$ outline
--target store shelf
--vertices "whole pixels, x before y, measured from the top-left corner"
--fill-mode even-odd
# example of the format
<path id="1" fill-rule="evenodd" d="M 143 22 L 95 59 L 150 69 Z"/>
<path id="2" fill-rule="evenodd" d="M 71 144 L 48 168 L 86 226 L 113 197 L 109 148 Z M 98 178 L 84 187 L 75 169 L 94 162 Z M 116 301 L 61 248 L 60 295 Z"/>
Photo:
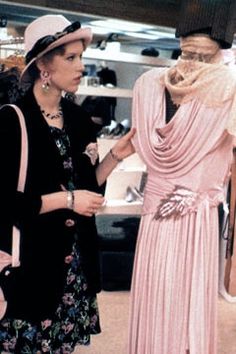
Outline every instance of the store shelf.
<path id="1" fill-rule="evenodd" d="M 149 57 L 147 56 L 129 53 L 123 52 L 113 53 L 115 52 L 109 52 L 103 51 L 99 49 L 87 48 L 85 52 L 83 54 L 83 58 L 88 59 L 94 59 L 108 61 L 120 62 L 140 65 L 144 65 L 158 67 L 168 67 L 172 65 L 175 61 L 170 59 L 162 58 Z"/>
<path id="2" fill-rule="evenodd" d="M 127 202 L 129 194 L 129 189 L 141 191 L 142 183 L 146 174 L 146 166 L 136 152 L 134 154 L 123 160 L 112 172 L 107 179 L 105 194 L 106 204 L 99 210 L 98 215 L 105 214 L 113 215 L 112 214 L 140 215 L 142 208 L 142 202 L 141 198 L 134 198 L 132 202 Z M 88 48 L 83 55 L 84 59 L 100 60 L 130 64 L 134 64 L 146 66 L 165 67 L 172 65 L 174 61 L 121 52 L 115 53 L 104 51 L 97 49 Z M 98 96 L 122 98 L 132 98 L 132 89 L 128 89 L 117 87 L 98 86 L 91 84 L 89 86 L 89 80 L 85 80 L 85 84 L 80 85 L 76 94 L 79 96 Z M 111 139 L 107 138 L 98 138 L 98 145 L 99 155 L 101 160 L 113 146 L 116 142 L 115 138 Z"/>
<path id="3" fill-rule="evenodd" d="M 128 89 L 116 88 L 118 87 L 113 88 L 109 88 L 102 86 L 98 86 L 80 85 L 76 93 L 77 95 L 96 96 L 116 97 L 125 98 L 132 98 L 132 90 Z"/>
<path id="4" fill-rule="evenodd" d="M 127 187 L 139 189 L 142 183 L 143 177 L 146 172 L 146 167 L 145 165 L 136 152 L 134 154 L 126 158 L 120 163 L 117 166 L 110 175 L 107 180 L 105 195 L 106 202 L 105 206 L 100 209 L 99 214 L 140 214 L 142 207 L 142 203 L 139 199 L 131 202 L 126 202 L 127 194 Z M 99 138 L 98 143 L 99 157 L 100 155 L 101 160 L 113 146 L 117 141 L 113 139 Z"/>
<path id="5" fill-rule="evenodd" d="M 129 203 L 125 201 L 122 199 L 114 199 L 112 200 L 107 200 L 106 205 L 102 207 L 96 215 L 100 215 L 107 214 L 111 215 L 112 214 L 127 214 L 127 215 L 131 214 L 135 214 L 140 215 L 142 208 L 142 203 L 139 201 L 129 202 Z"/>

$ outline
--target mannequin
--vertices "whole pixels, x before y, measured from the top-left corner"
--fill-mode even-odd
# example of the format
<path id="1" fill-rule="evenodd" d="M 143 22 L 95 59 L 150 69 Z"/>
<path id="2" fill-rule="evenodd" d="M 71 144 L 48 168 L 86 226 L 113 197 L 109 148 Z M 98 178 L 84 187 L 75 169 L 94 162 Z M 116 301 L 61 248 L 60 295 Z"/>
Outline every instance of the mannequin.
<path id="1" fill-rule="evenodd" d="M 226 49 L 231 46 L 235 29 L 235 21 L 230 19 L 236 14 L 236 4 L 234 0 L 218 1 L 197 0 L 189 1 L 184 0 L 180 13 L 180 23 L 176 30 L 176 36 L 180 37 L 181 56 L 172 68 L 155 68 L 146 72 L 136 81 L 133 91 L 132 123 L 137 132 L 133 140 L 136 151 L 146 165 L 148 176 L 144 192 L 144 199 L 136 248 L 130 299 L 129 354 L 217 354 L 217 326 L 219 226 L 218 217 L 218 206 L 226 200 L 225 191 L 229 178 L 236 127 L 235 107 L 236 103 L 236 70 L 225 65 L 222 48 Z"/>

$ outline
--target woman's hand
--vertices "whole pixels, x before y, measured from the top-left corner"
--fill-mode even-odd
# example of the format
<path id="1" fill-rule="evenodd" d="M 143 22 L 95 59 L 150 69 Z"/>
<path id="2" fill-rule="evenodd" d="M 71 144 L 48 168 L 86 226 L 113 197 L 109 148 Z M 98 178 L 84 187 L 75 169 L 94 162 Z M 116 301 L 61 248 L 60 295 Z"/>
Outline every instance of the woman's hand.
<path id="1" fill-rule="evenodd" d="M 131 128 L 131 130 L 118 140 L 114 146 L 112 147 L 112 151 L 115 156 L 120 160 L 121 160 L 133 154 L 135 151 L 134 147 L 131 141 L 136 132 L 136 130 L 135 128 Z"/>
<path id="2" fill-rule="evenodd" d="M 75 190 L 73 191 L 74 195 L 74 205 L 73 210 L 77 213 L 81 215 L 87 216 L 91 216 L 97 213 L 98 209 L 104 204 L 105 200 L 105 198 L 100 194 L 86 190 Z"/>
<path id="3" fill-rule="evenodd" d="M 131 155 L 135 152 L 135 150 L 132 144 L 131 140 L 136 132 L 136 128 L 132 128 L 131 130 L 117 141 L 111 150 L 107 153 L 103 159 L 99 164 L 97 167 L 96 172 L 96 176 L 99 187 L 100 186 L 104 183 L 113 170 L 117 165 L 117 163 L 121 161 L 125 158 Z"/>

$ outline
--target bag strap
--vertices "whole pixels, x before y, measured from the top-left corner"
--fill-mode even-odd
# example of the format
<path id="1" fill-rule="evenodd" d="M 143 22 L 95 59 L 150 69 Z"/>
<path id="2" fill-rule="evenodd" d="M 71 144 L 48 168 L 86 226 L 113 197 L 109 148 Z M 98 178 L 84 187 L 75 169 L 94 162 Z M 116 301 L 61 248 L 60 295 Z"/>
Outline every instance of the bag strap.
<path id="1" fill-rule="evenodd" d="M 28 160 L 28 139 L 27 132 L 24 115 L 23 114 L 19 107 L 13 104 L 7 104 L 4 106 L 9 106 L 13 108 L 16 112 L 19 120 L 21 131 L 21 147 L 20 166 L 19 170 L 17 190 L 21 192 L 23 192 L 25 188 L 26 176 L 27 172 Z M 20 230 L 15 226 L 13 226 L 12 237 L 12 267 L 18 267 L 20 264 Z"/>
<path id="2" fill-rule="evenodd" d="M 27 132 L 24 115 L 23 114 L 19 107 L 13 104 L 8 104 L 8 106 L 10 106 L 15 109 L 16 112 L 18 117 L 21 129 L 21 149 L 20 166 L 18 178 L 18 183 L 17 190 L 21 192 L 24 192 L 26 179 L 28 160 L 28 141 Z"/>

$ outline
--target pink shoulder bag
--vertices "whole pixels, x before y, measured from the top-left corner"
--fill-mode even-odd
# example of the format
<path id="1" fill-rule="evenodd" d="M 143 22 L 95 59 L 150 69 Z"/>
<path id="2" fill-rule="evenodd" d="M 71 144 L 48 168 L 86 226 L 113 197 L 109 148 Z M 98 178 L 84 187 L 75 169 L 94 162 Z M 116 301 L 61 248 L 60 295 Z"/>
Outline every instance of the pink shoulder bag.
<path id="1" fill-rule="evenodd" d="M 21 130 L 21 140 L 22 144 L 20 162 L 20 166 L 18 180 L 18 185 L 17 190 L 23 192 L 25 187 L 26 176 L 28 160 L 28 140 L 27 133 L 24 116 L 21 110 L 15 105 L 9 104 L 16 112 L 18 116 L 20 124 Z M 0 250 L 0 272 L 7 266 L 11 265 L 13 267 L 19 267 L 20 263 L 20 256 L 19 252 L 20 248 L 20 231 L 17 227 L 13 226 L 12 233 L 12 251 L 11 255 L 5 252 Z M 7 306 L 7 302 L 4 297 L 1 287 L 0 288 L 0 319 L 2 319 L 6 311 Z"/>

